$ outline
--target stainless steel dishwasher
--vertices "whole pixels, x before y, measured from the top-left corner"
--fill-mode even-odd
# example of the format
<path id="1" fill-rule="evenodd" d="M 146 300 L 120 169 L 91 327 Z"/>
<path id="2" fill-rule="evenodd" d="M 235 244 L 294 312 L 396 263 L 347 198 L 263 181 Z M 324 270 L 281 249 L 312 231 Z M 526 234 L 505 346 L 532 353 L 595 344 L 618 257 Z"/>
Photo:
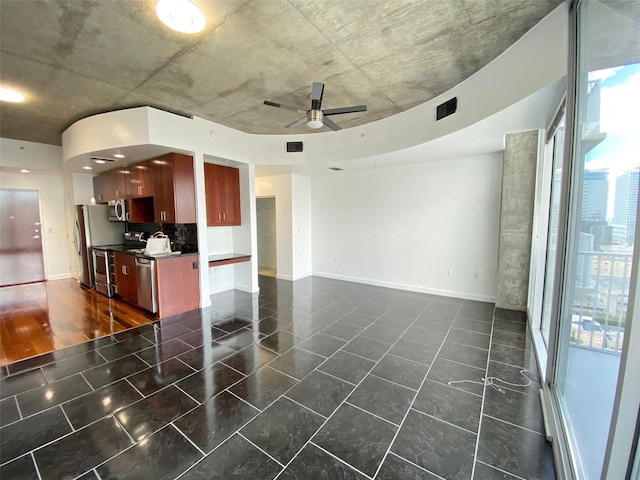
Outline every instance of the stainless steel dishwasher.
<path id="1" fill-rule="evenodd" d="M 158 309 L 156 276 L 156 261 L 151 259 L 136 257 L 137 281 L 137 297 L 139 306 L 153 313 L 156 313 Z"/>

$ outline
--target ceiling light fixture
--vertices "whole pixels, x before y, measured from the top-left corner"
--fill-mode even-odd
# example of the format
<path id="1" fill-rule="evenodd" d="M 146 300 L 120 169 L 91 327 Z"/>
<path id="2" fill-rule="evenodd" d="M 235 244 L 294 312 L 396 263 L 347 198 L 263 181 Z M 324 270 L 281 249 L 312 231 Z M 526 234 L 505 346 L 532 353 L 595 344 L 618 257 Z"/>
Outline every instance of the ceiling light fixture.
<path id="1" fill-rule="evenodd" d="M 24 95 L 17 91 L 9 88 L 0 87 L 0 100 L 8 102 L 17 103 L 23 102 L 25 99 Z"/>
<path id="2" fill-rule="evenodd" d="M 98 159 L 93 159 L 93 162 L 97 164 L 105 164 L 106 162 L 106 160 Z"/>
<path id="3" fill-rule="evenodd" d="M 113 157 L 120 159 L 125 158 L 125 155 L 117 153 L 118 154 L 113 154 Z"/>
<path id="4" fill-rule="evenodd" d="M 320 110 L 310 110 L 307 114 L 307 125 L 309 128 L 316 129 L 323 127 L 323 112 Z"/>
<path id="5" fill-rule="evenodd" d="M 87 165 L 86 165 L 82 167 L 83 169 L 88 170 L 92 170 L 92 167 Z"/>
<path id="6" fill-rule="evenodd" d="M 30 173 L 30 171 L 26 169 L 22 169 L 21 168 L 20 173 Z"/>
<path id="7" fill-rule="evenodd" d="M 203 12 L 195 4 L 188 0 L 159 0 L 156 6 L 156 12 L 160 20 L 169 27 L 177 31 L 184 33 L 197 33 L 204 29 L 206 22 Z"/>

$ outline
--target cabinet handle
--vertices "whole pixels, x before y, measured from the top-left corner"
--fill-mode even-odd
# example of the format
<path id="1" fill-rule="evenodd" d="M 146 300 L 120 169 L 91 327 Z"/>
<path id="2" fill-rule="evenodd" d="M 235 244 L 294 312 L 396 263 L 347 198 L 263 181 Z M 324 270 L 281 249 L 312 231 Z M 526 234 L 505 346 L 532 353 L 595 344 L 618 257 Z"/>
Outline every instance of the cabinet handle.
<path id="1" fill-rule="evenodd" d="M 221 218 L 221 213 L 218 213 L 218 219 L 220 222 Z"/>
<path id="2" fill-rule="evenodd" d="M 129 221 L 130 221 L 130 212 L 127 212 L 126 215 L 126 220 Z"/>
<path id="3" fill-rule="evenodd" d="M 116 199 L 119 199 L 120 198 L 119 191 L 120 190 L 116 190 L 115 193 Z"/>
<path id="4" fill-rule="evenodd" d="M 143 189 L 142 185 L 137 187 L 138 191 L 138 195 L 142 195 Z"/>
<path id="5" fill-rule="evenodd" d="M 223 213 L 223 220 L 226 221 L 226 213 Z"/>

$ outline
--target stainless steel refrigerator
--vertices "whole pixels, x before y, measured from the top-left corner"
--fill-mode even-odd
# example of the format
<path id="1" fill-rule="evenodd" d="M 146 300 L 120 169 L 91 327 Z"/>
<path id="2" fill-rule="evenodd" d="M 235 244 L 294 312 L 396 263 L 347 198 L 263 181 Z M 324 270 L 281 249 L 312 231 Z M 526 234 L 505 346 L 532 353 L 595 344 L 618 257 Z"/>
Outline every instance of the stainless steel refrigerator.
<path id="1" fill-rule="evenodd" d="M 92 246 L 123 244 L 124 222 L 113 222 L 109 221 L 108 205 L 78 205 L 76 211 L 76 216 L 74 228 L 74 241 L 78 258 L 78 265 L 79 281 L 86 286 L 93 288 L 95 283 L 92 253 Z"/>

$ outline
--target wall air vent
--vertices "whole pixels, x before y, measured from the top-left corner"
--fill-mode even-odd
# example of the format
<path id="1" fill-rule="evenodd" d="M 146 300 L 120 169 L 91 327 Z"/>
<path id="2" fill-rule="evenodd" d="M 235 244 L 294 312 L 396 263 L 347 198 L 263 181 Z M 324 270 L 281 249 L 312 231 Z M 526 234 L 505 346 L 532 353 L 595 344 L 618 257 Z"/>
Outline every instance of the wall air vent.
<path id="1" fill-rule="evenodd" d="M 441 104 L 436 107 L 436 122 L 456 112 L 457 108 L 457 97 L 455 97 Z"/>
<path id="2" fill-rule="evenodd" d="M 337 167 L 329 167 L 330 170 L 337 171 L 343 171 L 344 169 Z"/>
<path id="3" fill-rule="evenodd" d="M 286 147 L 286 151 L 289 153 L 294 153 L 303 152 L 303 142 L 287 142 Z"/>

